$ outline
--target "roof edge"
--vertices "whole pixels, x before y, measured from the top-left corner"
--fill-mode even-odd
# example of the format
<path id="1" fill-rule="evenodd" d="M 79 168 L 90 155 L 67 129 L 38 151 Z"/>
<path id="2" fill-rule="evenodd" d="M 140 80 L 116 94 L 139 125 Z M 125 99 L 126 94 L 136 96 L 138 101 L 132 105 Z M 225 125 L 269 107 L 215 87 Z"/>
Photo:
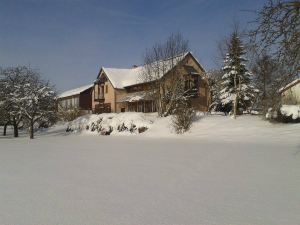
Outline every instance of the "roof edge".
<path id="1" fill-rule="evenodd" d="M 87 90 L 93 87 L 94 84 L 88 84 L 90 85 L 86 85 L 71 89 L 65 91 L 60 94 L 59 94 L 57 98 L 59 99 L 60 98 L 66 98 L 72 96 L 78 95 Z M 72 92 L 73 90 L 73 94 Z"/>
<path id="2" fill-rule="evenodd" d="M 281 93 L 298 84 L 299 82 L 300 84 L 300 78 L 298 78 L 288 84 L 286 86 L 279 89 L 279 93 Z"/>

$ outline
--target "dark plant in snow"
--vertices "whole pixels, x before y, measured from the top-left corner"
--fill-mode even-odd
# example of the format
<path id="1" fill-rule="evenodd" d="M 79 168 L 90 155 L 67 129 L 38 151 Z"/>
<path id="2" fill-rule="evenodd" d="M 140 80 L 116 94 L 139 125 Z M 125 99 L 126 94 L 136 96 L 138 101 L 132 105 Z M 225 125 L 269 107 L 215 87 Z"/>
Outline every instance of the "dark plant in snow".
<path id="1" fill-rule="evenodd" d="M 195 110 L 191 107 L 189 105 L 186 101 L 181 101 L 183 102 L 179 102 L 174 113 L 172 117 L 172 124 L 174 128 L 176 133 L 180 134 L 184 133 L 190 129 L 195 118 L 196 114 Z"/>

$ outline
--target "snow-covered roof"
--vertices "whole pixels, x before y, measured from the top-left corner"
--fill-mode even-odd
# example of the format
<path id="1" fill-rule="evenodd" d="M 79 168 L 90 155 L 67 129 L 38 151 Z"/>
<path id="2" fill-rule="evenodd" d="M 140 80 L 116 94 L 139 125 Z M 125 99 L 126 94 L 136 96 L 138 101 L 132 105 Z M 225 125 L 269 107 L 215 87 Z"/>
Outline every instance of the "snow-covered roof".
<path id="1" fill-rule="evenodd" d="M 58 94 L 58 98 L 62 98 L 71 96 L 80 94 L 81 93 L 94 86 L 92 85 L 94 84 L 90 84 L 88 85 L 83 86 L 73 89 L 69 90 L 64 92 L 59 95 Z"/>
<path id="2" fill-rule="evenodd" d="M 279 89 L 279 92 L 282 92 L 292 87 L 298 83 L 300 83 L 300 78 L 297 79 L 286 85 L 286 86 Z"/>
<path id="3" fill-rule="evenodd" d="M 133 85 L 139 83 L 141 76 L 143 72 L 143 66 L 139 66 L 139 67 L 128 69 L 114 68 L 110 68 L 102 67 L 103 70 L 106 75 L 112 84 L 115 88 L 123 89 L 124 87 Z"/>
<path id="4" fill-rule="evenodd" d="M 191 54 L 192 53 L 188 52 L 179 55 L 173 58 L 158 61 L 153 63 L 149 65 L 145 65 L 132 68 L 128 69 L 116 68 L 110 68 L 102 67 L 102 69 L 114 87 L 115 88 L 123 89 L 123 88 L 137 84 L 145 82 L 142 78 L 142 75 L 144 71 L 146 71 L 148 66 L 155 65 L 154 68 L 158 66 L 159 70 L 154 72 L 158 75 L 157 77 L 161 77 L 171 70 L 173 68 L 183 59 L 189 54 Z M 202 67 L 200 64 L 199 65 Z"/>

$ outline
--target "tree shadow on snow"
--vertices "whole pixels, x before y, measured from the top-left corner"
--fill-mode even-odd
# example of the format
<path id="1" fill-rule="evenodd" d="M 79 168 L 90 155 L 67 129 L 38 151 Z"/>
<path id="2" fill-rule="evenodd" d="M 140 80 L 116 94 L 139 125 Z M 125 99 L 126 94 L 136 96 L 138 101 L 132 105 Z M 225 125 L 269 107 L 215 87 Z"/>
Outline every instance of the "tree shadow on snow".
<path id="1" fill-rule="evenodd" d="M 71 134 L 71 133 L 66 132 L 66 128 L 57 129 L 53 129 L 51 126 L 50 128 L 38 129 L 34 134 L 35 137 L 56 136 L 67 136 Z M 28 137 L 29 139 L 29 134 L 27 130 L 26 129 L 23 129 L 19 130 L 19 137 L 17 137 L 17 138 L 13 136 L 13 131 L 9 130 L 9 131 L 6 136 L 3 136 L 1 133 L 0 136 L 0 140 L 5 140 L 5 139 L 9 140 Z"/>

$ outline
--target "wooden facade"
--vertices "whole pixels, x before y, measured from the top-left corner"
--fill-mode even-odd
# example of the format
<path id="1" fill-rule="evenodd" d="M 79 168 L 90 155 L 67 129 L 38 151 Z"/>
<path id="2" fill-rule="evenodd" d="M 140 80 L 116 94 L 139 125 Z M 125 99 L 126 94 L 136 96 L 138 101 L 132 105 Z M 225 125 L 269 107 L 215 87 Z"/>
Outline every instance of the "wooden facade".
<path id="1" fill-rule="evenodd" d="M 92 110 L 92 88 L 91 88 L 84 91 L 79 94 L 79 109 L 86 110 Z"/>
<path id="2" fill-rule="evenodd" d="M 82 112 L 82 114 L 88 113 L 92 111 L 92 100 L 93 102 L 92 96 L 93 90 L 93 86 L 90 85 L 90 86 L 79 91 L 76 91 L 76 89 L 65 92 L 66 94 L 63 93 L 58 97 L 57 102 L 57 110 L 69 110 L 76 109 Z"/>

